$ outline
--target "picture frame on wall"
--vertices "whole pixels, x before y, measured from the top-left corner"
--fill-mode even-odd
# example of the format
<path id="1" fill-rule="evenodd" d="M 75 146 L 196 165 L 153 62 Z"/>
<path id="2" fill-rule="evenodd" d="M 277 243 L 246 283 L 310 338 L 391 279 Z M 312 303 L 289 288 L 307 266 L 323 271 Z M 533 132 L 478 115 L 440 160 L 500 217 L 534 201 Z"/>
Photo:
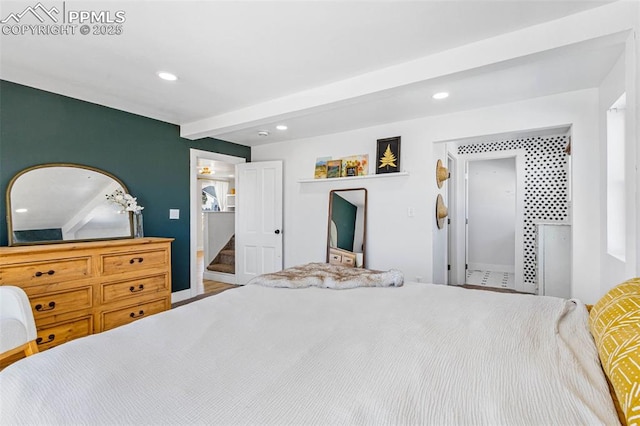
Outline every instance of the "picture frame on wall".
<path id="1" fill-rule="evenodd" d="M 327 178 L 336 178 L 341 177 L 342 162 L 341 158 L 336 160 L 331 160 L 327 162 Z"/>
<path id="2" fill-rule="evenodd" d="M 316 179 L 323 179 L 327 178 L 327 162 L 331 160 L 331 157 L 320 157 L 316 159 L 314 177 Z"/>
<path id="3" fill-rule="evenodd" d="M 364 176 L 368 175 L 369 167 L 369 157 L 367 153 L 363 155 L 354 155 L 342 158 L 342 165 L 341 176 L 343 177 Z"/>
<path id="4" fill-rule="evenodd" d="M 376 174 L 391 173 L 400 172 L 400 148 L 401 136 L 386 138 L 377 140 L 376 163 L 375 167 L 376 171 Z"/>

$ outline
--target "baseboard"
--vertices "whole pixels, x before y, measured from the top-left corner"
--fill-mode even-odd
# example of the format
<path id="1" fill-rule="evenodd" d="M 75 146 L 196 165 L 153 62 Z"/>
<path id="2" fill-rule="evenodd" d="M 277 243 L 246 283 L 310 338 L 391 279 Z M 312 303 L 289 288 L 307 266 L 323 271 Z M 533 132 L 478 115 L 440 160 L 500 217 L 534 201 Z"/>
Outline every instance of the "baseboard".
<path id="1" fill-rule="evenodd" d="M 468 270 L 490 271 L 495 272 L 514 273 L 515 269 L 514 265 L 499 265 L 495 264 L 473 263 L 468 263 Z"/>
<path id="2" fill-rule="evenodd" d="M 171 302 L 172 304 L 178 302 L 191 298 L 191 291 L 190 289 L 186 289 L 181 291 L 175 292 L 171 294 Z"/>
<path id="3" fill-rule="evenodd" d="M 237 282 L 235 274 L 230 274 L 219 272 L 209 271 L 207 270 L 203 272 L 203 277 L 204 279 L 217 281 L 230 284 L 236 284 Z"/>

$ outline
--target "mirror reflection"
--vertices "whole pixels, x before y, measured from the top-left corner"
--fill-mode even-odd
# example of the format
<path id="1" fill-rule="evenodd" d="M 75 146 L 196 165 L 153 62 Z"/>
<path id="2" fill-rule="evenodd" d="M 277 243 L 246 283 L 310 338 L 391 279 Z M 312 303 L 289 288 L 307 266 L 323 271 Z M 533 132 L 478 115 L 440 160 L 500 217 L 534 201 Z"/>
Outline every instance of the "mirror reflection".
<path id="1" fill-rule="evenodd" d="M 365 267 L 366 228 L 367 190 L 363 188 L 354 188 L 356 189 L 332 190 L 330 194 L 327 248 L 327 263 L 340 264 L 347 266 Z"/>
<path id="2" fill-rule="evenodd" d="M 132 237 L 130 214 L 122 210 L 117 204 L 107 201 L 106 196 L 118 189 L 128 192 L 123 183 L 106 172 L 80 165 L 48 164 L 24 170 L 11 181 L 7 190 L 7 205 L 9 245 L 32 244 L 67 241 L 121 238 L 128 238 Z"/>

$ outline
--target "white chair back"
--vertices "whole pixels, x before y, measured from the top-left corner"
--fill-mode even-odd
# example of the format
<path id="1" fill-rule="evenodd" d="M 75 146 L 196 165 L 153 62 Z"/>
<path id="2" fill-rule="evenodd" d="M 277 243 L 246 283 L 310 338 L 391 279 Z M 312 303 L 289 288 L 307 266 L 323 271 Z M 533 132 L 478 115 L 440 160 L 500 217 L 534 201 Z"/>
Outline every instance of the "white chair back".
<path id="1" fill-rule="evenodd" d="M 38 351 L 35 341 L 37 337 L 37 332 L 32 309 L 26 294 L 21 288 L 13 286 L 0 286 L 0 359 L 5 358 L 18 352 L 24 351 L 26 355 L 30 355 Z"/>

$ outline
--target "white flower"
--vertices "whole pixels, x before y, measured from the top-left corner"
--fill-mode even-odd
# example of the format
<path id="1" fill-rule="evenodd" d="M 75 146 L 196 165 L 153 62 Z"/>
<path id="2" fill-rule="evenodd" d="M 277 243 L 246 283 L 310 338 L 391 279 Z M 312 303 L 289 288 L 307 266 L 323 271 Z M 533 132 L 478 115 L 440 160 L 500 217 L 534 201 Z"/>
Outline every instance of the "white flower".
<path id="1" fill-rule="evenodd" d="M 137 198 L 123 192 L 123 191 L 119 189 L 110 194 L 106 195 L 107 200 L 117 204 L 122 207 L 124 211 L 128 211 L 136 213 L 139 213 L 145 208 L 137 205 Z"/>

